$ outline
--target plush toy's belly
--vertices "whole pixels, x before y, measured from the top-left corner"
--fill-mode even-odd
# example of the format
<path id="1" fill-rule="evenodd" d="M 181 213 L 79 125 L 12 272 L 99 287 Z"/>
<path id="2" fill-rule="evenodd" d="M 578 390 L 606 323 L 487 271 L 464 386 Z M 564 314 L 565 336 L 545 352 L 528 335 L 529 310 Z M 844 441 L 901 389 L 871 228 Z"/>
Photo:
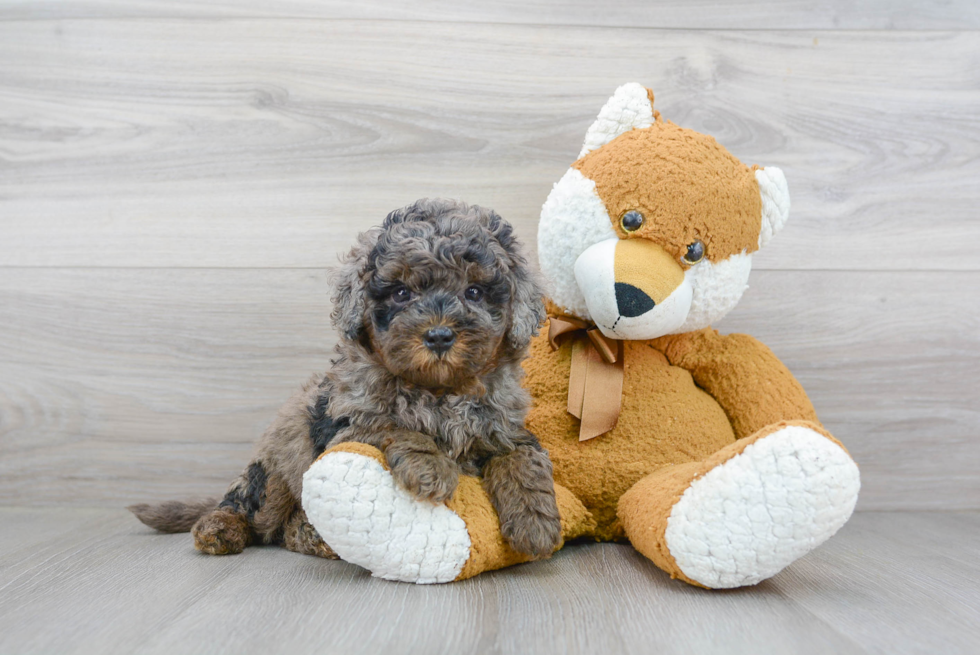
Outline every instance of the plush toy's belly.
<path id="1" fill-rule="evenodd" d="M 596 536 L 604 540 L 621 538 L 623 533 L 615 514 L 619 497 L 641 478 L 665 466 L 703 459 L 735 440 L 734 432 L 723 410 L 713 398 L 697 387 L 686 370 L 670 365 L 664 355 L 647 342 L 624 341 L 625 363 L 622 409 L 617 426 L 610 432 L 585 442 L 578 441 L 579 421 L 567 412 L 568 381 L 571 359 L 571 344 L 565 342 L 557 352 L 552 351 L 546 337 L 542 335 L 533 341 L 530 358 L 525 362 L 526 378 L 525 385 L 533 397 L 534 406 L 528 417 L 527 426 L 548 450 L 553 463 L 556 482 L 571 490 L 592 513 L 599 526 Z"/>

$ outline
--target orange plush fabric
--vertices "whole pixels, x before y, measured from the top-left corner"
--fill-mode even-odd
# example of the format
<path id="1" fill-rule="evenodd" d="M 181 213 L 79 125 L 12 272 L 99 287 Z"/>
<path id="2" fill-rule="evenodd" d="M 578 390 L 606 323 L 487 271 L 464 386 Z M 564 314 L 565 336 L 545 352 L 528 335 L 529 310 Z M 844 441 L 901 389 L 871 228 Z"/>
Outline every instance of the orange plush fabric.
<path id="1" fill-rule="evenodd" d="M 747 437 L 767 425 L 786 420 L 804 420 L 819 424 L 815 410 L 801 385 L 769 348 L 749 335 L 741 334 L 721 335 L 712 328 L 684 334 L 663 337 L 654 341 L 672 364 L 690 371 L 696 384 L 710 394 L 726 412 L 737 438 Z"/>
<path id="2" fill-rule="evenodd" d="M 637 481 L 669 465 L 700 461 L 765 425 L 784 420 L 816 420 L 815 412 L 798 382 L 764 345 L 745 335 L 721 336 L 711 329 L 647 341 L 625 341 L 623 403 L 618 425 L 610 432 L 589 441 L 579 442 L 579 421 L 565 411 L 572 346 L 565 342 L 554 352 L 545 336 L 539 336 L 532 345 L 530 358 L 525 362 L 526 386 L 536 401 L 526 424 L 548 450 L 553 463 L 556 483 L 565 487 L 581 501 L 598 523 L 592 536 L 602 540 L 622 539 L 625 535 L 616 513 L 619 500 Z"/>
<path id="3" fill-rule="evenodd" d="M 761 202 L 757 182 L 752 170 L 733 156 L 710 136 L 680 127 L 668 121 L 654 123 L 651 127 L 626 132 L 605 146 L 590 153 L 573 164 L 585 177 L 594 181 L 614 226 L 624 237 L 650 240 L 660 244 L 678 259 L 684 254 L 684 246 L 700 238 L 707 246 L 707 258 L 717 262 L 735 253 L 757 251 L 761 216 Z M 626 235 L 619 223 L 623 214 L 631 210 L 640 210 L 648 220 L 640 230 Z"/>

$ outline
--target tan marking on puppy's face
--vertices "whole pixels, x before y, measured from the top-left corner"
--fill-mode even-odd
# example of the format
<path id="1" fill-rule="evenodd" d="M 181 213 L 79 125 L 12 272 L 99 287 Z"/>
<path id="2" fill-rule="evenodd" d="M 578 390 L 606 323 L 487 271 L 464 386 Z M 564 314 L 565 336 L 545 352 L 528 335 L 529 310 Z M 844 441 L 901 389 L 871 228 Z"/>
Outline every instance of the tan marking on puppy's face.
<path id="1" fill-rule="evenodd" d="M 575 162 L 572 166 L 595 183 L 597 192 L 608 212 L 614 230 L 621 239 L 646 239 L 659 245 L 680 263 L 690 244 L 697 240 L 704 242 L 706 259 L 716 263 L 742 251 L 750 253 L 758 249 L 762 209 L 759 187 L 752 169 L 739 161 L 711 137 L 667 122 L 659 122 L 649 127 L 627 132 Z M 626 231 L 621 224 L 622 216 L 630 211 L 639 211 L 643 216 L 643 224 L 633 232 Z"/>

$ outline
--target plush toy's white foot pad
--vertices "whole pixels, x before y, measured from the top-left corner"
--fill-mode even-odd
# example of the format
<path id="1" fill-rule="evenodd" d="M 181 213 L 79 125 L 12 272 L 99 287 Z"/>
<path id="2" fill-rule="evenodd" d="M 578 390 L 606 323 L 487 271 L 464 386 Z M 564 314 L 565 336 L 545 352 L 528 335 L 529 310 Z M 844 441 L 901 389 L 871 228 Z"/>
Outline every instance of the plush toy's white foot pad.
<path id="1" fill-rule="evenodd" d="M 667 546 L 682 572 L 691 579 L 710 588 L 728 588 L 755 584 L 774 575 L 792 562 L 830 538 L 848 520 L 854 509 L 860 486 L 858 467 L 844 449 L 818 433 L 803 426 L 787 426 L 749 445 L 743 452 L 711 470 L 693 482 L 672 509 L 665 534 Z"/>
<path id="2" fill-rule="evenodd" d="M 344 560 L 366 568 L 376 577 L 421 584 L 450 582 L 458 576 L 469 556 L 471 543 L 464 521 L 446 506 L 418 500 L 396 485 L 390 473 L 376 459 L 359 454 L 339 451 L 326 454 L 314 463 L 304 475 L 302 504 L 310 522 L 329 546 Z"/>

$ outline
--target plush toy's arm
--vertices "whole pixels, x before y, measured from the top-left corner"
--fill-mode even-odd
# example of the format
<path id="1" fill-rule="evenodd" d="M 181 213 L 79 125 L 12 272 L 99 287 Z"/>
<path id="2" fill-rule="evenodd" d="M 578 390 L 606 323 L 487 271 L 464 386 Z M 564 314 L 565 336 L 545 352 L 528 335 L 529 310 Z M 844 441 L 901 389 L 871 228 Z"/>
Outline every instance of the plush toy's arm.
<path id="1" fill-rule="evenodd" d="M 709 328 L 701 331 L 663 337 L 659 345 L 671 364 L 688 370 L 698 386 L 714 397 L 727 414 L 738 439 L 748 436 L 764 427 L 780 421 L 793 420 L 806 420 L 819 424 L 814 408 L 802 387 L 782 362 L 763 344 L 749 335 L 735 334 L 723 336 Z"/>

